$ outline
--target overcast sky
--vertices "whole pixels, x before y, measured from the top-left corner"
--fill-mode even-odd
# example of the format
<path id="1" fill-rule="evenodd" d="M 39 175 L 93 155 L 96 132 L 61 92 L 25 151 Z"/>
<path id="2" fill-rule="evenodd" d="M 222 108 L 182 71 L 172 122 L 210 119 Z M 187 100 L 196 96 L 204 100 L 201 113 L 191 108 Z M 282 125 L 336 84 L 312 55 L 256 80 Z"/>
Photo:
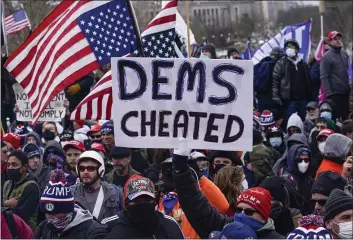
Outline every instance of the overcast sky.
<path id="1" fill-rule="evenodd" d="M 300 1 L 303 2 L 304 5 L 319 5 L 319 1 Z"/>

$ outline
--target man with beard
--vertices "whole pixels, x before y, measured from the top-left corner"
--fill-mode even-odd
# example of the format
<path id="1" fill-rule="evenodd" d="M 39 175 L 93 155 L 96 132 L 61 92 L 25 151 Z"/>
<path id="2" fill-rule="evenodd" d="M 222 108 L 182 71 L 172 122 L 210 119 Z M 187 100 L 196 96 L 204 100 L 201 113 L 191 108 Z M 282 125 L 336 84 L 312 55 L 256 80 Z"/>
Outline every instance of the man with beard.
<path id="1" fill-rule="evenodd" d="M 119 212 L 114 220 L 101 221 L 109 226 L 108 228 L 112 229 L 106 238 L 109 239 L 144 239 L 148 238 L 161 239 L 184 239 L 183 233 L 177 223 L 174 219 L 155 210 L 156 203 L 155 194 L 155 188 L 153 182 L 149 179 L 134 174 L 127 182 L 124 187 L 125 210 Z"/>
<path id="2" fill-rule="evenodd" d="M 82 142 L 75 140 L 71 140 L 64 146 L 63 150 L 65 151 L 66 163 L 63 168 L 64 171 L 67 178 L 69 177 L 72 180 L 67 179 L 68 181 L 69 186 L 73 185 L 76 181 L 78 175 L 76 170 L 77 162 L 77 161 L 80 156 L 85 150 L 84 144 Z"/>
<path id="3" fill-rule="evenodd" d="M 113 121 L 110 120 L 102 125 L 101 130 L 102 138 L 102 142 L 108 154 L 111 152 L 115 145 L 114 132 L 114 126 Z"/>
<path id="4" fill-rule="evenodd" d="M 114 170 L 107 174 L 106 177 L 107 182 L 114 184 L 118 186 L 123 187 L 127 181 L 133 174 L 137 174 L 140 175 L 140 173 L 136 171 L 132 168 L 130 164 L 131 160 L 131 151 L 129 148 L 121 147 L 114 147 L 111 152 L 110 155 L 113 164 Z"/>
<path id="5" fill-rule="evenodd" d="M 80 183 L 71 186 L 70 189 L 74 197 L 76 203 L 86 209 L 99 221 L 105 218 L 108 218 L 115 215 L 122 208 L 123 200 L 123 194 L 121 189 L 116 186 L 101 180 L 105 172 L 105 168 L 104 161 L 100 155 L 100 154 L 94 151 L 86 151 L 78 158 L 76 170 L 80 180 Z"/>
<path id="6" fill-rule="evenodd" d="M 100 143 L 102 142 L 102 138 L 101 127 L 99 124 L 94 124 L 96 125 L 91 126 L 90 131 L 88 131 L 87 135 L 89 136 L 93 144 L 94 143 Z"/>

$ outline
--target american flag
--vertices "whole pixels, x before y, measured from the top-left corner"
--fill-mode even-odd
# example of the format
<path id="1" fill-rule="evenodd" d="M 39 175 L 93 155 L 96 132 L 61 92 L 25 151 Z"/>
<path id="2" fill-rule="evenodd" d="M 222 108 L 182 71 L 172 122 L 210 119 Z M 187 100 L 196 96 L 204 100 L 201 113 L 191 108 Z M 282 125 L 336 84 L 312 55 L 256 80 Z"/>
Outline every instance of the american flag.
<path id="1" fill-rule="evenodd" d="M 31 25 L 26 13 L 24 9 L 19 9 L 10 15 L 4 18 L 5 22 L 4 21 L 6 35 L 12 34 L 22 30 L 23 29 L 27 27 L 29 27 L 31 30 Z"/>
<path id="2" fill-rule="evenodd" d="M 325 43 L 324 39 L 321 39 L 316 49 L 315 54 L 315 58 L 318 63 L 320 63 L 321 60 L 325 52 Z"/>
<path id="3" fill-rule="evenodd" d="M 182 53 L 178 50 L 178 46 L 175 42 L 176 34 L 175 30 L 176 20 L 176 13 L 178 2 L 177 0 L 173 0 L 167 3 L 158 15 L 145 27 L 144 31 L 141 35 L 144 54 L 147 57 L 174 58 L 172 57 L 183 57 Z M 108 71 L 102 78 L 93 89 L 90 93 L 76 108 L 71 114 L 71 120 L 78 120 L 80 119 L 85 120 L 87 119 L 96 120 L 104 119 L 111 120 L 112 104 L 112 80 L 111 71 Z M 131 56 L 135 56 L 133 53 Z"/>
<path id="4" fill-rule="evenodd" d="M 41 113 L 50 102 L 54 96 L 82 77 L 110 62 L 110 58 L 122 56 L 135 52 L 140 48 L 138 30 L 134 24 L 133 10 L 128 0 L 117 0 L 113 1 L 63 1 L 49 14 L 32 34 L 6 62 L 5 66 L 22 86 L 28 95 L 33 115 L 33 121 L 37 120 Z"/>

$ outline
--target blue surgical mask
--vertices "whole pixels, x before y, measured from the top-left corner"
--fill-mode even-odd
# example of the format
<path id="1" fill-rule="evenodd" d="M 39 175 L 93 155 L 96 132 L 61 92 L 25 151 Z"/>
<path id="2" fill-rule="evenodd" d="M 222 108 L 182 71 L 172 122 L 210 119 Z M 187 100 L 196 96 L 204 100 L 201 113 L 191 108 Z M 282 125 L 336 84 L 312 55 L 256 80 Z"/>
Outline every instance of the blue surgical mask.
<path id="1" fill-rule="evenodd" d="M 321 112 L 320 115 L 320 117 L 332 119 L 332 113 L 327 111 L 323 112 Z"/>
<path id="2" fill-rule="evenodd" d="M 237 221 L 252 228 L 255 232 L 256 231 L 263 227 L 265 224 L 255 219 L 248 216 L 243 213 L 239 213 L 234 216 L 234 221 Z"/>
<path id="3" fill-rule="evenodd" d="M 275 148 L 278 147 L 280 147 L 282 144 L 282 138 L 280 137 L 272 137 L 274 138 L 270 138 L 269 141 L 271 146 Z"/>
<path id="4" fill-rule="evenodd" d="M 200 175 L 203 176 L 208 177 L 209 175 L 209 169 L 203 169 L 205 170 L 200 170 Z"/>
<path id="5" fill-rule="evenodd" d="M 246 179 L 245 178 L 242 182 L 243 191 L 247 190 L 248 188 L 248 183 Z"/>

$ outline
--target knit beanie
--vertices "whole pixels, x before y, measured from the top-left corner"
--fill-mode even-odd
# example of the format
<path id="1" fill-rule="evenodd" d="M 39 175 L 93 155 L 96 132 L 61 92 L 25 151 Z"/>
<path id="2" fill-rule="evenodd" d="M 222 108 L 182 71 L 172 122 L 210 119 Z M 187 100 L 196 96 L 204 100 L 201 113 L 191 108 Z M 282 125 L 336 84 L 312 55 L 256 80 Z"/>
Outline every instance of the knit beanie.
<path id="1" fill-rule="evenodd" d="M 7 133 L 7 135 L 6 133 L 2 139 L 2 141 L 4 141 L 9 143 L 14 147 L 12 148 L 16 149 L 20 148 L 21 144 L 20 136 L 18 134 L 12 133 Z"/>
<path id="2" fill-rule="evenodd" d="M 299 227 L 295 229 L 287 236 L 287 239 L 333 239 L 331 235 L 328 230 L 322 227 L 320 227 L 316 229 L 308 229 L 301 227 Z"/>
<path id="3" fill-rule="evenodd" d="M 115 135 L 114 134 L 114 127 L 113 120 L 112 122 L 111 120 L 107 122 L 102 125 L 101 129 L 101 133 L 106 133 Z"/>
<path id="4" fill-rule="evenodd" d="M 260 119 L 259 117 L 260 123 L 260 125 L 263 126 L 270 126 L 275 125 L 275 121 L 274 118 L 273 113 L 268 110 L 264 110 L 261 114 Z"/>
<path id="5" fill-rule="evenodd" d="M 67 183 L 64 172 L 60 169 L 55 169 L 51 174 L 49 182 L 46 186 L 40 199 L 40 210 L 45 213 L 70 213 L 74 211 L 74 199 L 68 186 L 67 187 Z"/>
<path id="6" fill-rule="evenodd" d="M 336 160 L 336 162 L 343 164 L 350 150 L 351 145 L 353 141 L 349 138 L 341 134 L 335 133 L 331 135 L 326 139 L 326 143 L 324 149 L 324 157 L 330 160 Z"/>
<path id="7" fill-rule="evenodd" d="M 329 197 L 326 202 L 325 207 L 325 212 L 324 221 L 326 221 L 332 219 L 337 215 L 347 210 L 349 210 L 353 209 L 353 197 L 350 196 L 343 191 L 338 189 L 334 189 L 329 196 Z"/>
<path id="8" fill-rule="evenodd" d="M 299 219 L 298 224 L 299 227 L 302 227 L 308 230 L 311 229 L 316 229 L 322 227 L 324 227 L 324 222 L 322 216 L 315 215 L 311 214 L 312 215 L 303 216 Z"/>
<path id="9" fill-rule="evenodd" d="M 39 147 L 35 144 L 28 144 L 23 147 L 23 153 L 24 151 L 27 155 L 27 156 L 29 159 L 35 156 L 39 156 L 39 157 L 41 156 L 41 152 Z"/>
<path id="10" fill-rule="evenodd" d="M 312 187 L 312 194 L 317 193 L 319 193 L 325 196 L 329 196 L 331 192 L 333 189 L 337 189 L 344 190 L 345 184 L 346 186 L 346 181 L 343 177 L 336 173 L 335 172 L 327 171 L 328 172 L 323 172 L 319 174 L 317 178 Z"/>
<path id="11" fill-rule="evenodd" d="M 247 204 L 253 208 L 257 211 L 264 217 L 265 221 L 268 221 L 270 214 L 271 206 L 271 202 L 272 198 L 270 192 L 267 190 L 261 187 L 256 187 L 245 190 L 241 193 L 237 199 L 237 205 L 242 202 Z"/>

